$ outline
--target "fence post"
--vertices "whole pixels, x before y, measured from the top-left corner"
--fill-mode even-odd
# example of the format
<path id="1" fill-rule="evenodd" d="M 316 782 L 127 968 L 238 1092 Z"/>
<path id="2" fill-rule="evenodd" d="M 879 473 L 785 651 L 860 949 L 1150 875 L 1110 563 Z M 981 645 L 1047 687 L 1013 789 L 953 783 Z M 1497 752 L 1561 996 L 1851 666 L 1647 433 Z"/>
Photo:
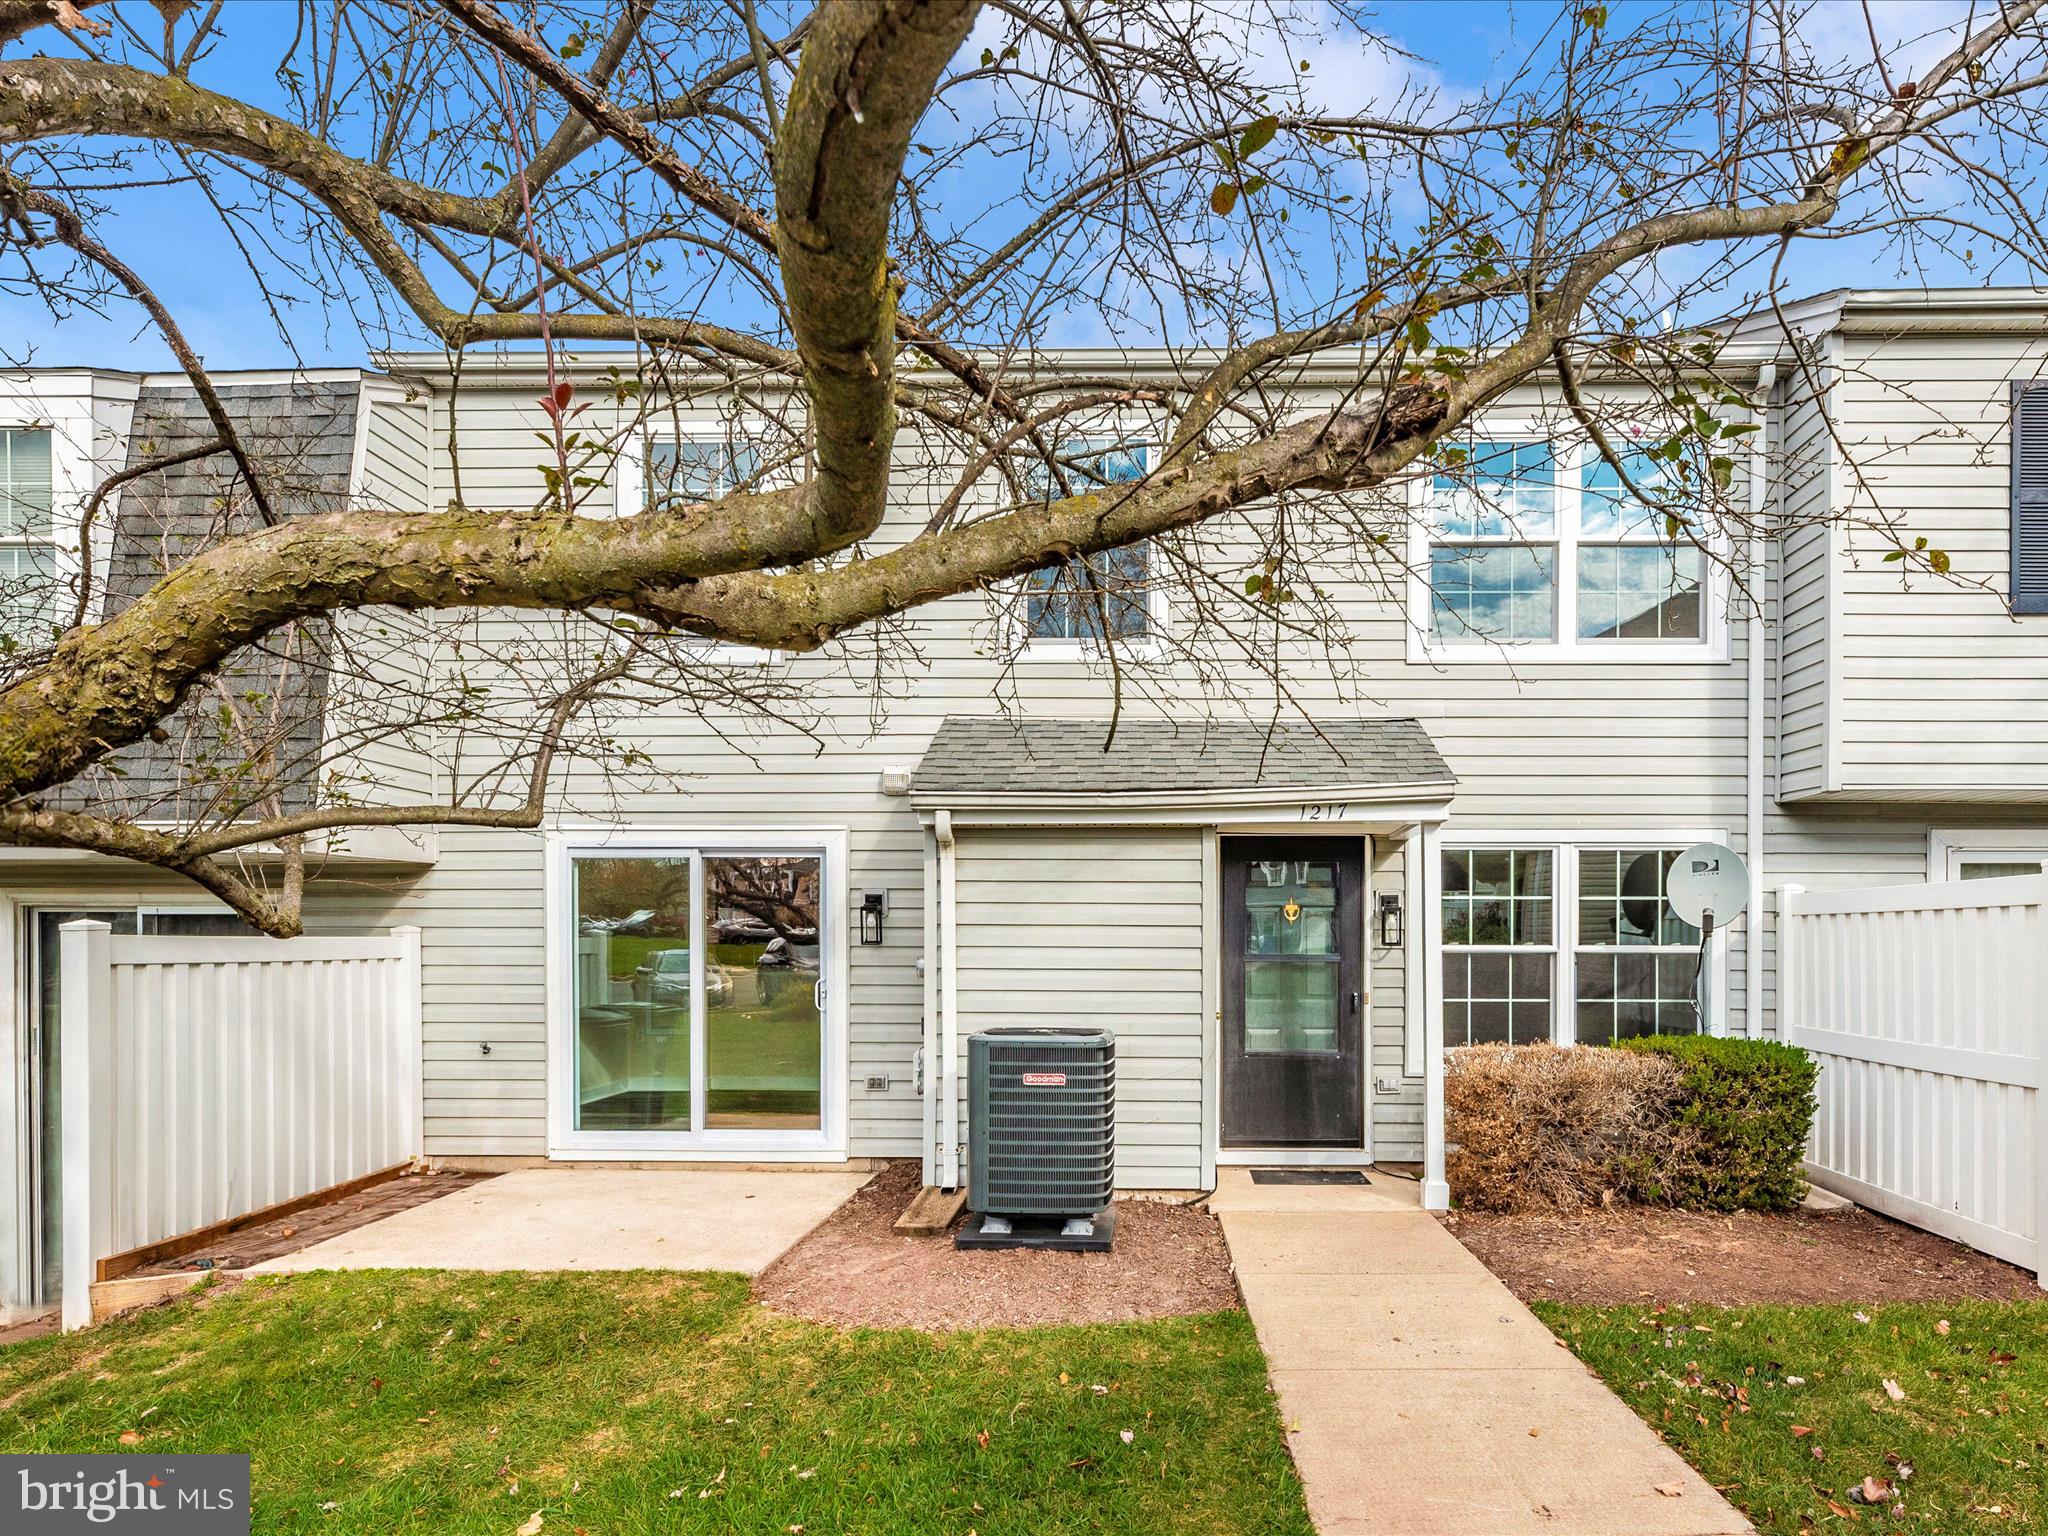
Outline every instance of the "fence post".
<path id="1" fill-rule="evenodd" d="M 1777 942 L 1776 1035 L 1780 1042 L 1790 1044 L 1793 1010 L 1791 1006 L 1797 974 L 1796 906 L 1798 897 L 1804 893 L 1804 885 L 1789 883 L 1780 887 L 1777 918 Z"/>
<path id="2" fill-rule="evenodd" d="M 61 1324 L 69 1332 L 92 1322 L 91 1293 L 99 1260 L 112 1252 L 113 1212 L 111 1177 L 115 1106 L 111 1028 L 111 926 L 101 920 L 76 919 L 60 927 L 60 1104 L 62 1157 Z"/>
<path id="3" fill-rule="evenodd" d="M 2048 1027 L 2038 1020 L 2032 1033 L 2034 1046 L 2033 1137 L 2036 1153 L 2034 1176 L 2037 1286 L 2048 1292 Z M 2030 927 L 2029 946 L 2037 983 L 2035 997 L 2040 997 L 2039 982 L 2048 968 L 2048 905 L 2038 901 L 2029 908 Z"/>
<path id="4" fill-rule="evenodd" d="M 405 1140 L 407 1152 L 415 1161 L 424 1155 L 423 1009 L 421 959 L 421 929 L 415 925 L 401 925 L 390 930 L 402 948 L 394 982 L 396 990 L 394 1018 L 401 1037 L 401 1053 L 409 1075 L 405 1101 L 409 1118 Z"/>

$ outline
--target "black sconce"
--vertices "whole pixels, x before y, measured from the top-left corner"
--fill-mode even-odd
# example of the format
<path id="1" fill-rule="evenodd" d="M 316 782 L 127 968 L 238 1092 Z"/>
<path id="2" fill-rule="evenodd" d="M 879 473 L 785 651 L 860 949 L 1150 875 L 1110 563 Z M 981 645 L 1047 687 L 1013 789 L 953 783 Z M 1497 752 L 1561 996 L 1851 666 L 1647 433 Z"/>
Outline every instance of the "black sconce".
<path id="1" fill-rule="evenodd" d="M 1392 893 L 1382 893 L 1377 899 L 1380 942 L 1383 947 L 1397 948 L 1402 945 L 1404 934 L 1402 896 Z"/>
<path id="2" fill-rule="evenodd" d="M 860 944 L 864 946 L 880 945 L 883 940 L 883 918 L 887 910 L 887 893 L 883 891 L 862 891 L 858 911 L 860 930 Z"/>

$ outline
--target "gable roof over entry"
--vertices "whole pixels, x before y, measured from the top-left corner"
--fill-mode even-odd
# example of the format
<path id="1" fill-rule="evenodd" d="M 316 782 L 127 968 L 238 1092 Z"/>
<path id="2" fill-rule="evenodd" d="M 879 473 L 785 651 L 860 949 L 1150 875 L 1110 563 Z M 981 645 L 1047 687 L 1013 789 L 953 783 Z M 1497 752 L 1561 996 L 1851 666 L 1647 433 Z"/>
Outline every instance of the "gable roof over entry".
<path id="1" fill-rule="evenodd" d="M 1219 801 L 1258 803 L 1311 800 L 1371 801 L 1448 797 L 1455 785 L 1454 776 L 1424 729 L 1412 718 L 1271 723 L 1239 719 L 1125 719 L 1114 724 L 1104 719 L 1000 717 L 947 717 L 915 770 L 910 795 L 921 808 L 1015 805 L 1195 804 Z"/>

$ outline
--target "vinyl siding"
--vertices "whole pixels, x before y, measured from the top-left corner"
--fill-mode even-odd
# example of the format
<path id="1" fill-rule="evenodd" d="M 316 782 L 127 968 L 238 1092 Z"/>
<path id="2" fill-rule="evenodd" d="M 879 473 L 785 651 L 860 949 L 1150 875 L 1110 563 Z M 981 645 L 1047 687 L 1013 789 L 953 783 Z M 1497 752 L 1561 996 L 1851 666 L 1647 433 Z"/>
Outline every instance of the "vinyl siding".
<path id="1" fill-rule="evenodd" d="M 1383 838 L 1373 840 L 1368 909 L 1365 915 L 1370 1043 L 1368 1093 L 1371 1145 L 1376 1160 L 1386 1162 L 1421 1162 L 1423 1155 L 1423 1104 L 1417 1081 L 1405 1078 L 1405 1053 L 1407 1037 L 1405 948 L 1388 949 L 1380 944 L 1376 909 L 1380 893 L 1401 893 L 1407 934 L 1419 934 L 1419 914 L 1406 911 L 1405 864 L 1401 841 Z"/>
<path id="2" fill-rule="evenodd" d="M 703 718 L 668 704 L 620 722 L 620 743 L 648 753 L 659 772 L 631 783 L 595 764 L 570 764 L 560 778 L 555 815 L 562 822 L 846 827 L 851 850 L 850 890 L 885 887 L 892 897 L 883 946 L 853 950 L 848 1101 L 852 1155 L 915 1155 L 922 1137 L 912 1061 L 922 1042 L 922 831 L 907 803 L 880 794 L 882 768 L 913 765 L 947 714 L 1013 713 L 1106 718 L 1114 702 L 1108 676 L 1082 660 L 1004 654 L 997 600 L 970 593 L 926 605 L 882 640 L 869 632 L 758 673 L 794 688 L 814 712 L 810 731 Z M 1417 715 L 1460 778 L 1451 831 L 1507 827 L 1564 831 L 1716 825 L 1741 834 L 1744 678 L 1738 634 L 1732 661 L 1675 664 L 1411 662 L 1399 580 L 1351 549 L 1332 553 L 1318 577 L 1341 613 L 1342 631 L 1327 644 L 1290 644 L 1282 654 L 1283 691 L 1244 667 L 1231 642 L 1218 638 L 1205 661 L 1129 661 L 1120 706 L 1129 714 L 1243 713 L 1251 718 Z M 445 1156 L 545 1152 L 544 870 L 539 835 L 441 832 L 441 861 L 416 888 L 426 942 L 429 1150 Z M 456 494 L 446 444 L 452 410 L 462 457 L 461 496 L 471 505 L 529 505 L 541 495 L 538 390 L 474 384 L 436 402 L 430 444 L 436 498 Z M 1380 1155 L 1398 1161 L 1420 1157 L 1421 1080 L 1403 1075 L 1400 961 L 1374 954 L 1371 1119 Z M 900 436 L 890 515 L 876 545 L 913 535 L 951 479 L 909 429 Z M 1128 1144 L 1127 1175 L 1143 1170 L 1185 1188 L 1195 1180 L 1198 1119 L 1164 1120 Z M 1128 895 L 1088 909 L 1139 947 L 1191 932 L 1190 885 L 1161 924 Z M 486 633 L 521 635 L 523 645 L 567 643 L 577 621 L 486 615 Z M 1210 558 L 1225 565 L 1259 542 L 1256 525 L 1238 522 L 1205 531 Z M 1399 844 L 1388 844 L 1375 880 L 1398 879 Z M 1180 1057 L 1198 1084 L 1197 1034 L 1189 1032 Z M 869 1074 L 889 1077 L 887 1091 L 868 1092 Z M 1193 1032 L 1199 1003 L 1175 1016 Z M 985 942 L 962 924 L 962 945 Z"/>
<path id="3" fill-rule="evenodd" d="M 2048 793 L 2048 620 L 2009 616 L 2009 380 L 2034 380 L 2048 362 L 2048 342 L 2025 337 L 1904 335 L 1846 338 L 1836 417 L 1847 455 L 1860 467 L 1856 482 L 1836 489 L 1848 520 L 1831 542 L 1828 569 L 1834 600 L 1824 619 L 1836 659 L 1829 699 L 1832 770 L 1822 785 L 1788 774 L 1792 794 L 1827 791 L 1865 801 L 2026 801 Z M 1922 538 L 1953 561 L 1950 579 L 1883 558 L 1887 551 Z"/>
<path id="4" fill-rule="evenodd" d="M 1203 837 L 1196 827 L 1121 831 L 1076 828 L 1049 832 L 964 828 L 957 837 L 958 1027 L 963 1034 L 998 1027 L 1100 1025 L 1117 1036 L 1117 1177 L 1120 1187 L 1199 1188 L 1202 1182 L 1204 935 Z"/>
<path id="5" fill-rule="evenodd" d="M 1835 532 L 1828 520 L 1833 446 L 1821 404 L 1805 397 L 1788 409 L 1781 409 L 1771 426 L 1780 444 L 1774 450 L 1779 475 L 1771 506 L 1784 533 L 1779 543 L 1775 616 L 1778 730 L 1782 754 L 1777 760 L 1779 796 L 1786 799 L 1822 792 L 1829 782 L 1830 664 L 1832 640 L 1829 625 Z"/>

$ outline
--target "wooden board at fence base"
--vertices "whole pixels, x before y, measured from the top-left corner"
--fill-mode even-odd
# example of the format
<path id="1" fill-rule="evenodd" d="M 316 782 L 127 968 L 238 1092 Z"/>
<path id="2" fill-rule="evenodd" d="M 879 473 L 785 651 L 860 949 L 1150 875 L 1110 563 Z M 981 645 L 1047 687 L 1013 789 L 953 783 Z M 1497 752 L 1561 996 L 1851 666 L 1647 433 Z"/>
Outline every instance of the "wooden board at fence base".
<path id="1" fill-rule="evenodd" d="M 233 1218 L 103 1258 L 97 1262 L 95 1279 L 100 1282 L 117 1279 L 144 1267 L 204 1249 L 241 1230 L 305 1210 L 324 1205 L 405 1175 L 411 1164 L 401 1163 Z"/>

